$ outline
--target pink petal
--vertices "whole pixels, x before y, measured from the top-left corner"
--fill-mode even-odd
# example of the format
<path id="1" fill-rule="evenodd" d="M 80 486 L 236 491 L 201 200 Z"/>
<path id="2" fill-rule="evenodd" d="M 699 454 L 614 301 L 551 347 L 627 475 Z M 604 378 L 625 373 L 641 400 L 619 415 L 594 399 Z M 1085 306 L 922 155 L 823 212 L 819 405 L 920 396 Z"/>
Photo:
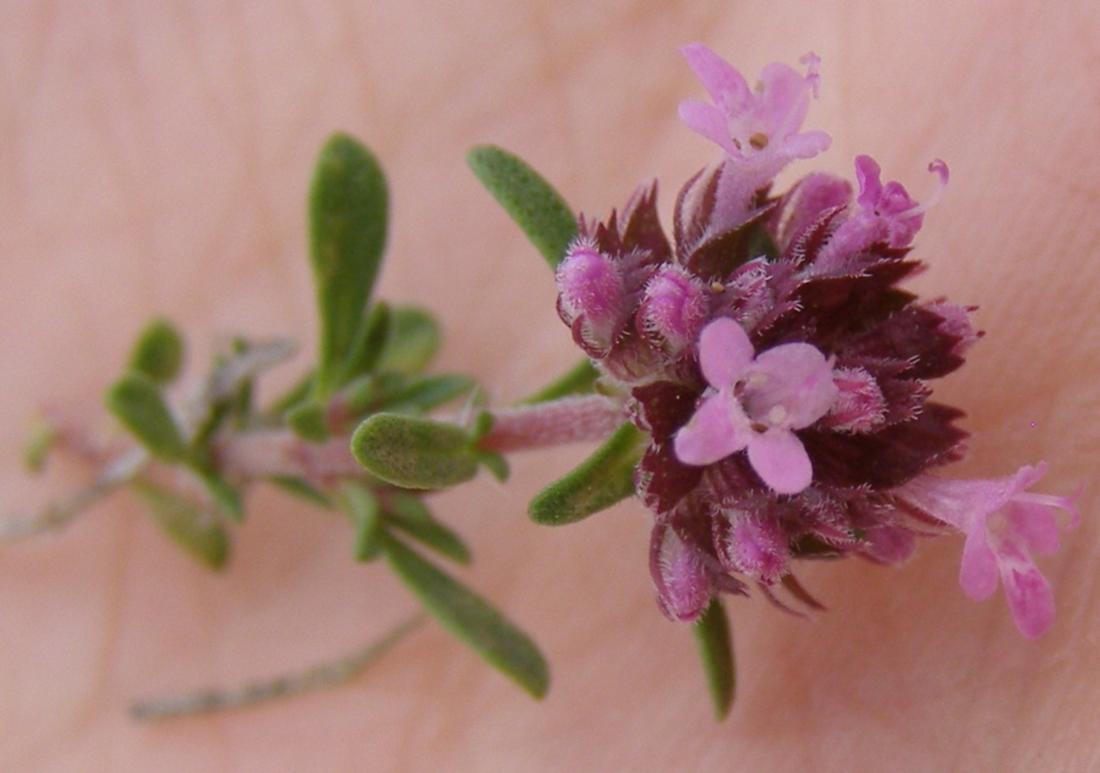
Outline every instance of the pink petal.
<path id="1" fill-rule="evenodd" d="M 743 109 L 752 96 L 748 86 L 742 75 L 731 65 L 703 44 L 695 43 L 681 47 L 680 51 L 716 105 L 731 116 Z"/>
<path id="2" fill-rule="evenodd" d="M 818 348 L 806 343 L 792 343 L 778 346 L 763 352 L 756 357 L 751 369 L 750 385 L 759 376 L 763 377 L 763 383 L 746 391 L 745 404 L 748 415 L 754 420 L 765 420 L 772 408 L 781 404 L 788 416 L 789 426 L 797 429 L 809 426 L 826 414 L 835 402 L 839 391 L 833 380 L 832 368 Z"/>
<path id="3" fill-rule="evenodd" d="M 902 563 L 912 555 L 916 547 L 914 533 L 902 527 L 886 524 L 867 529 L 864 542 L 860 551 L 867 557 L 882 564 L 894 565 Z"/>
<path id="4" fill-rule="evenodd" d="M 716 143 L 732 156 L 741 156 L 740 152 L 734 144 L 732 140 L 726 116 L 717 107 L 695 100 L 686 100 L 679 105 L 678 112 L 680 119 L 689 128 Z"/>
<path id="5" fill-rule="evenodd" d="M 882 193 L 882 187 L 880 178 L 881 172 L 879 165 L 868 155 L 858 155 L 855 160 L 856 175 L 859 186 L 859 193 L 857 199 L 859 205 L 865 209 L 874 210 Z"/>
<path id="6" fill-rule="evenodd" d="M 674 450 L 677 458 L 684 464 L 698 466 L 709 465 L 745 448 L 754 434 L 748 426 L 748 422 L 737 400 L 729 390 L 721 390 L 703 400 L 690 420 L 674 437 Z"/>
<path id="7" fill-rule="evenodd" d="M 752 361 L 753 355 L 753 347 L 746 333 L 736 321 L 726 316 L 713 321 L 704 328 L 700 336 L 699 347 L 700 366 L 704 377 L 711 386 L 718 389 L 732 386 L 741 376 Z"/>
<path id="8" fill-rule="evenodd" d="M 749 461 L 754 470 L 771 489 L 780 494 L 798 494 L 812 483 L 812 464 L 800 439 L 790 431 L 781 429 L 772 429 L 762 434 L 754 434 L 748 445 L 748 455 Z"/>
<path id="9" fill-rule="evenodd" d="M 656 524 L 651 535 L 650 564 L 651 576 L 658 594 L 660 606 L 667 616 L 676 621 L 691 621 L 698 617 L 710 601 L 712 590 L 711 582 L 700 557 L 693 548 L 683 542 L 673 529 L 663 524 Z"/>
<path id="10" fill-rule="evenodd" d="M 1048 630 L 1053 621 L 1055 612 L 1053 594 L 1050 584 L 1032 562 L 1012 559 L 1000 561 L 1001 575 L 1007 600 L 1018 630 L 1027 638 L 1037 638 Z"/>
<path id="11" fill-rule="evenodd" d="M 796 133 L 804 122 L 808 108 L 811 85 L 804 76 L 792 68 L 782 63 L 771 63 L 764 68 L 759 77 L 764 90 L 758 99 L 759 109 L 757 117 L 764 127 L 764 132 L 774 139 L 784 138 Z"/>
<path id="12" fill-rule="evenodd" d="M 823 131 L 816 130 L 793 135 L 785 139 L 780 146 L 782 152 L 787 158 L 809 159 L 827 150 L 831 144 L 831 136 Z"/>
<path id="13" fill-rule="evenodd" d="M 976 601 L 987 600 L 997 589 L 997 562 L 993 551 L 988 542 L 984 522 L 978 524 L 967 536 L 964 546 L 959 578 L 960 584 L 967 596 Z"/>
<path id="14" fill-rule="evenodd" d="M 1012 535 L 1022 541 L 1028 550 L 1040 555 L 1054 554 L 1059 550 L 1060 542 L 1057 520 L 1049 507 L 1037 504 L 1013 502 L 1006 507 L 1004 516 Z"/>

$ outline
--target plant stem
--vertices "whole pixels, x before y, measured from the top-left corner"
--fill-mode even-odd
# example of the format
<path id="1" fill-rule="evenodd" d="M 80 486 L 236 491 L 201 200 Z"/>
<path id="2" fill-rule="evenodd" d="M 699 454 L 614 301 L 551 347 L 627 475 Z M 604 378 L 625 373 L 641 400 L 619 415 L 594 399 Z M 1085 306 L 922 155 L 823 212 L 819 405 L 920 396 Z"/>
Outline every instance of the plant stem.
<path id="1" fill-rule="evenodd" d="M 29 516 L 6 519 L 0 523 L 0 541 L 14 541 L 66 525 L 82 512 L 108 494 L 135 477 L 148 460 L 148 454 L 142 449 L 131 449 L 108 464 L 92 483 L 64 500 L 52 502 L 40 511 Z"/>
<path id="2" fill-rule="evenodd" d="M 500 410 L 493 413 L 494 422 L 491 429 L 478 444 L 480 448 L 498 452 L 518 451 L 575 442 L 603 440 L 627 419 L 621 401 L 602 396 L 591 395 L 579 397 L 566 397 L 554 401 Z"/>
<path id="3" fill-rule="evenodd" d="M 399 624 L 383 636 L 352 652 L 331 661 L 319 664 L 298 673 L 287 674 L 229 689 L 205 689 L 182 695 L 137 702 L 130 707 L 130 717 L 140 721 L 151 721 L 205 714 L 244 708 L 270 701 L 343 684 L 356 677 L 426 620 L 424 614 L 417 614 Z"/>

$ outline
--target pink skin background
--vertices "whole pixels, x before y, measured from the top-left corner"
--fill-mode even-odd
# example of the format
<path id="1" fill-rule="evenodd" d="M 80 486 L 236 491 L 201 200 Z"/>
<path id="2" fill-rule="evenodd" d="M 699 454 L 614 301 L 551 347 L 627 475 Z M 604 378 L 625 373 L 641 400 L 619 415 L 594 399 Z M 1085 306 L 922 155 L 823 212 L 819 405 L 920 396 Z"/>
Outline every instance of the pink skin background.
<path id="1" fill-rule="evenodd" d="M 42 481 L 27 481 L 18 468 L 17 443 L 35 407 L 48 400 L 95 422 L 104 388 L 121 370 L 132 335 L 158 311 L 187 326 L 200 365 L 219 334 L 313 334 L 303 203 L 314 154 L 328 133 L 343 128 L 365 139 L 384 161 L 393 187 L 393 232 L 381 293 L 436 308 L 450 335 L 440 366 L 473 371 L 505 402 L 540 384 L 578 357 L 555 314 L 552 274 L 463 165 L 467 147 L 488 140 L 519 151 L 552 179 L 575 207 L 601 215 L 647 177 L 660 176 L 665 213 L 680 181 L 712 158 L 713 147 L 676 122 L 677 101 L 703 94 L 675 47 L 699 39 L 750 73 L 813 49 L 823 57 L 823 90 L 806 123 L 835 137 L 820 165 L 851 177 L 854 155 L 870 152 L 919 199 L 934 187 L 924 165 L 936 156 L 951 163 L 952 185 L 918 238 L 917 254 L 933 266 L 915 287 L 976 305 L 988 335 L 939 395 L 970 410 L 973 457 L 954 474 L 998 475 L 1043 458 L 1053 463 L 1044 489 L 1063 492 L 1087 480 L 1083 526 L 1044 567 L 1057 589 L 1058 621 L 1037 643 L 1018 636 L 1002 598 L 974 605 L 956 585 L 962 539 L 928 542 L 902 571 L 855 561 L 806 569 L 802 578 L 831 609 L 812 623 L 785 617 L 759 600 L 730 602 L 741 666 L 738 703 L 727 723 L 713 724 L 689 631 L 659 616 L 646 568 L 648 515 L 633 502 L 560 531 L 537 527 L 524 516 L 528 496 L 585 452 L 576 447 L 518 457 L 506 488 L 484 478 L 438 498 L 437 510 L 470 537 L 478 561 L 463 577 L 495 600 L 540 641 L 555 669 L 551 695 L 538 705 L 434 626 L 421 630 L 354 685 L 250 711 L 152 726 L 133 725 L 123 713 L 129 698 L 271 674 L 349 650 L 407 614 L 414 602 L 380 567 L 354 565 L 346 522 L 257 488 L 227 574 L 208 575 L 166 543 L 126 494 L 110 499 L 64 532 L 0 550 L 0 770 L 873 770 L 1097 770 L 1100 675 L 1097 503 L 1100 257 L 1100 24 L 1095 3 L 864 3 L 698 2 L 678 9 L 666 2 L 597 4 L 372 2 L 5 2 L 0 37 L 0 323 L 3 509 L 25 508 L 80 481 L 79 468 L 61 464 Z"/>

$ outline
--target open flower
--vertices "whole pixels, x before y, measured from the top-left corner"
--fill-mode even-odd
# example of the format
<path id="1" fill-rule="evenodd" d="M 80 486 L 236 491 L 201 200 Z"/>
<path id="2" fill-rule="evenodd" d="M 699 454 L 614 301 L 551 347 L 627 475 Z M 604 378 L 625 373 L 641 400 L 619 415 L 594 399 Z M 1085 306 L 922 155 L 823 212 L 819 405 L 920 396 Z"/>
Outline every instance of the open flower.
<path id="1" fill-rule="evenodd" d="M 782 63 L 771 63 L 762 70 L 756 89 L 751 89 L 742 75 L 731 65 L 701 43 L 682 47 L 681 52 L 711 97 L 713 104 L 695 100 L 683 101 L 679 108 L 680 118 L 688 127 L 719 145 L 725 151 L 725 161 L 716 168 L 717 182 L 708 231 L 711 236 L 736 228 L 757 214 L 753 199 L 793 159 L 808 159 L 827 149 L 832 141 L 829 135 L 821 131 L 801 132 L 811 93 L 816 95 L 819 80 L 817 55 L 808 54 L 801 59 L 808 69 L 805 75 Z M 699 178 L 699 195 L 708 190 L 707 174 Z"/>
<path id="2" fill-rule="evenodd" d="M 675 455 L 684 464 L 701 466 L 711 464 L 746 448 L 751 467 L 769 487 L 779 494 L 798 494 L 812 483 L 812 465 L 805 448 L 794 431 L 810 426 L 828 412 L 837 396 L 830 363 L 818 349 L 807 343 L 780 344 L 755 356 L 752 344 L 741 326 L 731 318 L 718 318 L 703 329 L 698 347 L 702 374 L 714 391 L 703 398 L 693 416 L 674 438 Z"/>
<path id="3" fill-rule="evenodd" d="M 859 191 L 856 202 L 858 207 L 851 217 L 840 226 L 822 253 L 820 263 L 822 267 L 832 267 L 842 262 L 844 257 L 860 252 L 877 243 L 893 248 L 903 248 L 910 245 L 923 223 L 923 215 L 940 200 L 949 180 L 948 166 L 941 160 L 932 161 L 927 168 L 938 176 L 938 184 L 931 196 L 922 204 L 911 198 L 905 187 L 898 181 L 881 182 L 880 166 L 869 156 L 861 155 L 855 158 L 855 168 Z"/>
<path id="4" fill-rule="evenodd" d="M 1017 627 L 1023 635 L 1035 639 L 1048 629 L 1054 618 L 1054 602 L 1051 587 L 1036 565 L 1032 556 L 1055 553 L 1060 545 L 1054 510 L 1062 510 L 1069 514 L 1071 529 L 1080 520 L 1074 497 L 1037 494 L 1027 491 L 1045 475 L 1047 465 L 1023 466 L 1015 474 L 994 480 L 948 480 L 929 475 L 919 476 L 895 491 L 901 499 L 966 534 L 960 573 L 960 585 L 973 600 L 984 600 L 996 591 L 999 576 Z"/>
<path id="5" fill-rule="evenodd" d="M 776 155 L 788 159 L 813 157 L 829 147 L 830 137 L 822 131 L 799 132 L 807 113 L 810 94 L 816 92 L 819 77 L 817 72 L 818 58 L 811 53 L 802 58 L 808 69 L 806 76 L 781 63 L 768 64 L 762 71 L 757 89 L 753 91 L 735 68 L 704 45 L 696 43 L 682 47 L 681 52 L 713 100 L 713 104 L 692 100 L 683 101 L 679 108 L 679 115 L 686 125 L 703 136 L 715 142 L 734 158 L 747 158 L 757 155 Z"/>

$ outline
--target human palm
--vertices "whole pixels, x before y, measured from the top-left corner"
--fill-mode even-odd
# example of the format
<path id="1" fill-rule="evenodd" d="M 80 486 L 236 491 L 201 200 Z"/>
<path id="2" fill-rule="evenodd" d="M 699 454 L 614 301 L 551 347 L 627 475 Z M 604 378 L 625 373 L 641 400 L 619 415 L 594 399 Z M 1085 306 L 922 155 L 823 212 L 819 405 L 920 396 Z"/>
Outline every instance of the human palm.
<path id="1" fill-rule="evenodd" d="M 380 294 L 433 307 L 449 333 L 442 366 L 475 372 L 499 402 L 516 398 L 574 361 L 576 353 L 555 315 L 552 276 L 461 163 L 468 146 L 490 140 L 522 153 L 559 186 L 572 205 L 599 216 L 650 175 L 661 178 L 663 212 L 679 182 L 710 159 L 711 149 L 675 121 L 676 102 L 699 91 L 674 48 L 699 38 L 748 71 L 813 49 L 823 57 L 823 93 L 808 122 L 835 137 L 821 165 L 849 176 L 853 155 L 867 151 L 919 194 L 928 160 L 946 158 L 954 174 L 944 202 L 927 217 L 916 251 L 933 269 L 914 283 L 922 293 L 980 305 L 976 320 L 989 333 L 941 395 L 969 410 L 974 442 L 962 474 L 997 475 L 1038 458 L 1052 462 L 1051 491 L 1092 478 L 1100 444 L 1100 335 L 1090 323 L 1100 283 L 1096 138 L 1100 123 L 1094 76 L 1099 14 L 1084 2 L 1041 9 L 1009 3 L 930 7 L 712 3 L 679 13 L 662 4 L 620 4 L 596 13 L 485 2 L 476 6 L 326 4 L 13 6 L 3 32 L 5 83 L 0 230 L 6 300 L 0 311 L 7 394 L 0 417 L 11 440 L 40 400 L 65 405 L 94 422 L 103 388 L 117 375 L 133 333 L 156 312 L 188 329 L 199 364 L 218 333 L 313 335 L 302 207 L 313 154 L 333 129 L 352 131 L 375 149 L 390 174 L 395 218 Z M 213 577 L 172 549 L 124 495 L 97 507 L 64 532 L 0 551 L 2 768 L 7 769 L 748 769 L 1093 769 L 1100 761 L 1092 736 L 1100 692 L 1093 494 L 1083 497 L 1084 524 L 1044 566 L 1056 589 L 1060 617 L 1039 642 L 1019 638 L 1002 601 L 973 605 L 956 586 L 960 540 L 929 542 L 897 572 L 854 561 L 810 568 L 801 578 L 830 608 L 811 623 L 787 617 L 756 601 L 731 600 L 740 677 L 738 703 L 726 723 L 713 724 L 688 629 L 666 622 L 655 607 L 646 564 L 646 513 L 632 502 L 560 531 L 535 526 L 524 517 L 527 498 L 585 452 L 575 448 L 519 456 L 506 489 L 484 479 L 439 497 L 437 512 L 468 535 L 478 560 L 465 577 L 534 635 L 555 668 L 551 696 L 537 705 L 437 628 L 424 628 L 350 686 L 249 711 L 151 726 L 134 725 L 124 714 L 130 698 L 267 675 L 349 650 L 401 618 L 415 603 L 382 570 L 353 563 L 346 524 L 266 490 L 255 491 L 229 572 Z M 14 448 L 3 473 L 10 506 L 27 506 L 78 477 L 69 467 L 32 486 L 16 470 Z"/>

